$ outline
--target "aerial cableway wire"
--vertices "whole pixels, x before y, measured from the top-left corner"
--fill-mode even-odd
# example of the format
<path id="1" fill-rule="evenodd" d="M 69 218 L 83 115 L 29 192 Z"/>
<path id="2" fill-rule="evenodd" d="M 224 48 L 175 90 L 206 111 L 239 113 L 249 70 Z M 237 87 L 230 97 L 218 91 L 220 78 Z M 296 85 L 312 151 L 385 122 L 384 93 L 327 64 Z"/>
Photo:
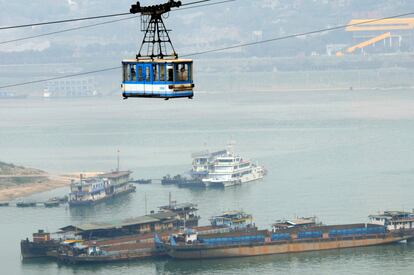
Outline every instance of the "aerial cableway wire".
<path id="1" fill-rule="evenodd" d="M 116 17 L 129 15 L 132 13 L 128 12 L 123 12 L 125 13 L 119 13 L 103 15 L 94 16 L 88 17 L 76 18 L 53 21 L 50 21 L 35 23 L 26 24 L 10 26 L 0 27 L 0 31 L 2 30 L 6 30 L 31 27 L 38 26 L 40 26 L 65 23 L 82 21 L 91 20 L 101 19 L 103 18 Z M 187 3 L 183 3 L 182 6 L 188 6 L 201 3 L 212 1 L 213 0 L 202 0 L 200 1 L 195 1 Z"/>
<path id="2" fill-rule="evenodd" d="M 82 26 L 55 31 L 41 34 L 24 37 L 13 39 L 12 40 L 0 41 L 0 45 L 16 42 L 21 41 L 37 38 L 47 36 L 63 33 L 78 30 L 89 28 L 102 25 L 133 19 L 139 17 L 135 15 L 134 16 L 125 18 L 108 21 L 93 24 Z"/>
<path id="3" fill-rule="evenodd" d="M 122 21 L 130 20 L 139 17 L 136 15 L 130 17 L 119 19 L 107 21 L 102 22 L 88 25 L 71 28 L 55 31 L 41 34 L 24 37 L 13 39 L 12 40 L 0 41 L 0 45 L 8 44 L 10 43 L 22 41 L 47 36 L 54 35 L 67 32 L 78 30 L 85 29 L 98 26 L 114 23 Z M 238 0 L 223 0 L 225 1 L 221 1 L 210 3 L 187 7 L 186 7 L 179 9 L 173 10 L 170 12 L 184 10 L 202 7 L 210 6 L 232 2 L 237 1 Z M 212 0 L 205 0 L 201 1 L 198 1 L 197 4 L 203 2 L 210 1 Z"/>
<path id="4" fill-rule="evenodd" d="M 186 57 L 194 56 L 233 49 L 262 44 L 293 38 L 297 37 L 301 37 L 314 34 L 333 31 L 349 27 L 382 21 L 383 20 L 403 17 L 411 15 L 414 15 L 414 12 L 410 12 L 393 16 L 376 19 L 368 20 L 362 22 L 351 24 L 342 25 L 311 31 L 305 32 L 284 36 L 253 42 L 234 45 L 220 48 L 197 52 L 192 53 L 180 56 Z M 74 74 L 62 76 L 39 80 L 36 80 L 18 83 L 8 85 L 0 86 L 0 89 L 8 88 L 49 81 L 54 80 L 86 75 L 114 70 L 121 69 L 121 66 L 114 67 L 110 67 L 97 70 Z"/>

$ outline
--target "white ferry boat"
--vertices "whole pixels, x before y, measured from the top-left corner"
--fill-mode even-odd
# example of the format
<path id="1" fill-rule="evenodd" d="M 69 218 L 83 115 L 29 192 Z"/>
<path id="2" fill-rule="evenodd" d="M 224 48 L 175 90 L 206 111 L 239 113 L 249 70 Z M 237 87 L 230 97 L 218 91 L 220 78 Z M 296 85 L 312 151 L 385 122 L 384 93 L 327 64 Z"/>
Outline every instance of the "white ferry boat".
<path id="1" fill-rule="evenodd" d="M 216 158 L 212 167 L 209 171 L 208 175 L 202 180 L 207 187 L 212 186 L 222 186 L 226 187 L 236 185 L 261 179 L 265 176 L 265 169 L 252 163 L 248 160 L 245 160 L 241 157 L 229 151 L 224 155 Z"/>
<path id="2" fill-rule="evenodd" d="M 221 156 L 225 156 L 227 154 L 227 150 L 222 150 L 211 152 L 207 150 L 207 151 L 198 152 L 192 154 L 193 161 L 192 162 L 192 168 L 190 173 L 193 179 L 201 179 L 207 177 L 210 169 L 211 170 L 217 157 Z"/>

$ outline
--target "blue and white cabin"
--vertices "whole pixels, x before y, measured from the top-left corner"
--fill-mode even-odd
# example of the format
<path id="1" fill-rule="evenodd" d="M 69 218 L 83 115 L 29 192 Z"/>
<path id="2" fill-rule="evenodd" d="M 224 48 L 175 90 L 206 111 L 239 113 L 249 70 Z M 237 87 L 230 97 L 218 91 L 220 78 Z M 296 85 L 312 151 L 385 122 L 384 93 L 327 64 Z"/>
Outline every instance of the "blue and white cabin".
<path id="1" fill-rule="evenodd" d="M 135 60 L 125 60 L 122 62 L 123 66 L 123 82 L 121 86 L 124 98 L 135 97 L 164 98 L 164 99 L 185 97 L 192 98 L 194 85 L 193 82 L 193 72 L 192 68 L 193 62 L 191 59 L 174 59 L 170 60 L 164 59 L 155 59 Z"/>

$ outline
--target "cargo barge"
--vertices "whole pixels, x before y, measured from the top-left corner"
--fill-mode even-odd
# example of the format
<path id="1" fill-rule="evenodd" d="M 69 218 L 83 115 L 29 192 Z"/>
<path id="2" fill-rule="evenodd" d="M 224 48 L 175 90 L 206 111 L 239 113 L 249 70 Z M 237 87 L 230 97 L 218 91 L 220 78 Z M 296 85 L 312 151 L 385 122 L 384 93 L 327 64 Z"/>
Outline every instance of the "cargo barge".
<path id="1" fill-rule="evenodd" d="M 180 259 L 203 259 L 233 257 L 241 257 L 304 252 L 362 247 L 395 243 L 410 239 L 412 236 L 412 232 L 394 232 L 387 230 L 384 226 L 372 224 L 349 224 L 347 225 L 340 225 L 326 226 L 316 225 L 308 227 L 294 227 L 275 231 L 261 230 L 256 232 L 215 234 L 211 235 L 198 235 L 197 231 L 187 236 L 185 240 L 178 240 L 172 235 L 168 241 L 161 244 L 170 257 Z"/>
<path id="2" fill-rule="evenodd" d="M 72 264 L 77 264 L 107 262 L 127 261 L 150 257 L 161 257 L 167 255 L 161 244 L 167 241 L 171 234 L 178 237 L 183 235 L 181 228 L 176 226 L 168 228 L 164 227 L 164 231 L 143 233 L 138 235 L 125 236 L 99 240 L 93 240 L 85 241 L 81 243 L 77 242 L 69 243 L 62 245 L 58 248 L 57 258 L 60 262 Z M 195 230 L 201 235 L 235 232 L 253 232 L 257 230 L 249 223 L 251 216 L 241 212 L 238 214 L 235 212 L 230 215 L 226 214 L 211 218 L 212 225 L 208 226 L 197 226 L 193 222 L 194 227 L 190 230 Z M 181 204 L 177 207 L 170 207 L 168 211 L 175 210 L 177 214 L 183 211 L 191 211 L 193 204 Z M 172 217 L 165 217 L 165 220 L 160 223 L 165 225 Z M 174 225 L 183 225 L 182 215 L 180 219 Z M 216 221 L 216 219 L 221 219 L 226 218 L 226 224 L 222 224 L 221 221 Z M 131 226 L 131 223 L 127 223 L 121 227 Z M 161 207 L 161 211 L 165 211 L 165 207 Z M 134 220 L 137 225 L 139 220 Z M 190 207 L 182 207 L 186 205 Z"/>
<path id="3" fill-rule="evenodd" d="M 137 250 L 142 257 L 149 256 L 153 256 L 144 251 L 150 251 L 154 252 L 154 232 L 165 234 L 165 237 L 185 226 L 189 226 L 196 227 L 200 218 L 197 214 L 197 205 L 190 203 L 178 203 L 174 201 L 170 201 L 168 205 L 160 207 L 158 212 L 151 211 L 151 214 L 125 220 L 119 222 L 93 223 L 74 225 L 70 225 L 60 228 L 59 232 L 53 233 L 53 239 L 50 233 L 47 233 L 42 230 L 33 234 L 33 240 L 26 239 L 21 241 L 21 254 L 24 259 L 38 257 L 57 257 L 59 247 L 72 247 L 77 248 L 80 244 L 88 246 L 94 245 L 100 247 L 108 252 L 114 253 L 114 251 Z M 202 228 L 199 230 L 206 230 Z"/>

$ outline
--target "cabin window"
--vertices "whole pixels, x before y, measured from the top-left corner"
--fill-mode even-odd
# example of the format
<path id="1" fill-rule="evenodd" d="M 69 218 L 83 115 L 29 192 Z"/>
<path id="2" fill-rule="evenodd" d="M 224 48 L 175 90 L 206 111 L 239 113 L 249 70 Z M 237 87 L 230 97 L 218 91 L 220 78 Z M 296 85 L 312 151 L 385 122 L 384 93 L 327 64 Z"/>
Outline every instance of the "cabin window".
<path id="1" fill-rule="evenodd" d="M 142 66 L 138 66 L 138 81 L 141 82 L 143 81 L 143 73 Z"/>
<path id="2" fill-rule="evenodd" d="M 147 66 L 145 68 L 145 80 L 146 82 L 150 82 L 151 81 L 150 68 L 151 67 Z"/>
<path id="3" fill-rule="evenodd" d="M 130 80 L 132 81 L 136 81 L 136 72 L 135 65 L 131 65 L 131 76 Z"/>
<path id="4" fill-rule="evenodd" d="M 174 70 L 173 65 L 167 65 L 167 81 L 172 82 L 174 81 Z"/>
<path id="5" fill-rule="evenodd" d="M 165 64 L 159 64 L 160 77 L 160 81 L 165 81 Z"/>
<path id="6" fill-rule="evenodd" d="M 154 81 L 159 81 L 158 66 L 159 65 L 155 64 L 153 66 L 153 77 Z"/>
<path id="7" fill-rule="evenodd" d="M 177 64 L 176 67 L 177 81 L 188 81 L 189 77 L 189 64 L 183 63 L 185 64 Z"/>
<path id="8" fill-rule="evenodd" d="M 124 82 L 129 80 L 129 65 L 127 64 L 123 64 L 123 80 Z"/>

